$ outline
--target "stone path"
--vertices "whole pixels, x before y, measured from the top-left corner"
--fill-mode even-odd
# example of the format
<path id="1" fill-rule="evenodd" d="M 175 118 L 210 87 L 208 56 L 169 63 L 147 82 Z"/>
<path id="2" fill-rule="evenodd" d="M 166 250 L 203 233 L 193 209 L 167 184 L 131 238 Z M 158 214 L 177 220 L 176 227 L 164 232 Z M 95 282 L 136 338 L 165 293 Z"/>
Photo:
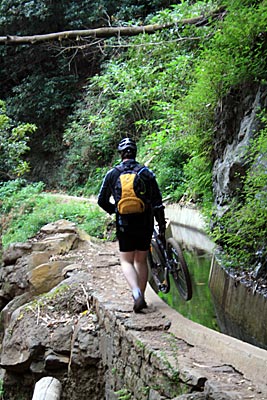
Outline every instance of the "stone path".
<path id="1" fill-rule="evenodd" d="M 103 308 L 108 307 L 120 316 L 121 323 L 128 328 L 135 331 L 138 339 L 147 345 L 153 343 L 153 347 L 164 348 L 161 336 L 157 337 L 158 328 L 169 330 L 177 339 L 175 356 L 172 351 L 169 362 L 172 362 L 171 358 L 176 357 L 178 361 L 181 376 L 184 382 L 190 382 L 193 387 L 197 387 L 205 393 L 205 398 L 228 399 L 244 399 L 266 400 L 267 396 L 267 352 L 237 340 L 218 333 L 187 320 L 160 300 L 156 294 L 148 287 L 146 294 L 148 309 L 139 314 L 133 314 L 131 294 L 122 275 L 119 265 L 117 243 L 106 243 L 104 247 L 89 258 L 92 267 L 92 281 L 94 288 L 94 296 Z M 241 356 L 244 371 L 238 369 L 229 354 L 233 345 Z M 194 343 L 197 336 L 199 337 L 198 344 Z M 259 375 L 254 373 L 259 366 Z M 259 357 L 254 358 L 253 352 Z M 194 399 L 198 397 L 186 397 Z"/>

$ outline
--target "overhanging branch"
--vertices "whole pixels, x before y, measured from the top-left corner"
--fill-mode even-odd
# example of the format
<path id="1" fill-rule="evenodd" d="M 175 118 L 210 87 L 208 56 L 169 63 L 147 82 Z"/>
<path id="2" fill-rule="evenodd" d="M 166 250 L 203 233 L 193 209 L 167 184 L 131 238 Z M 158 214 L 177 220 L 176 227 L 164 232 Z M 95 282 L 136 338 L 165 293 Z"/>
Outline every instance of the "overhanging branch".
<path id="1" fill-rule="evenodd" d="M 108 38 L 116 36 L 135 36 L 141 34 L 152 34 L 157 31 L 169 28 L 178 25 L 185 25 L 192 24 L 199 25 L 206 24 L 210 17 L 214 18 L 221 14 L 224 10 L 220 9 L 207 16 L 200 16 L 188 19 L 184 19 L 178 22 L 160 25 L 161 24 L 155 24 L 143 26 L 119 27 L 103 27 L 94 29 L 82 30 L 74 30 L 29 36 L 20 36 L 12 35 L 0 36 L 0 44 L 13 44 L 17 45 L 22 44 L 33 44 L 50 41 L 61 41 L 71 39 L 79 40 L 83 37 L 100 38 Z"/>

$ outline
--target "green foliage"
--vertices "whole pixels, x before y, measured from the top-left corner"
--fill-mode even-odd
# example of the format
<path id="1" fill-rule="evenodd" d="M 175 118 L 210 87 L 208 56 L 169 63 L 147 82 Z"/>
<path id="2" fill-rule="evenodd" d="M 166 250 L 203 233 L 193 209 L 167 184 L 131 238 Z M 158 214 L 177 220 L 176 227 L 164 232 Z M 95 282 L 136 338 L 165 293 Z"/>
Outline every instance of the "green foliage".
<path id="1" fill-rule="evenodd" d="M 71 169 L 73 176 L 72 187 L 86 181 L 95 191 L 100 186 L 95 182 L 104 177 L 105 169 L 101 175 L 101 168 L 110 166 L 117 162 L 116 145 L 121 136 L 129 135 L 138 141 L 138 160 L 147 163 L 156 173 L 163 195 L 178 201 L 181 197 L 201 204 L 206 216 L 210 217 L 212 205 L 212 161 L 214 122 L 214 110 L 233 86 L 241 85 L 248 81 L 266 80 L 266 21 L 267 9 L 266 2 L 242 2 L 236 0 L 225 2 L 226 12 L 221 20 L 211 20 L 206 26 L 179 26 L 180 19 L 193 17 L 213 11 L 218 7 L 218 2 L 182 2 L 153 16 L 147 23 L 161 23 L 178 22 L 173 28 L 164 30 L 153 35 L 144 35 L 121 42 L 128 49 L 102 65 L 102 72 L 89 81 L 85 98 L 79 105 L 71 123 L 65 133 L 64 137 L 69 146 L 67 154 L 67 175 Z M 248 203 L 248 187 L 251 192 L 255 207 L 260 205 L 256 201 L 258 188 L 245 183 L 246 211 L 236 199 L 231 218 L 221 221 L 228 236 L 220 239 L 236 250 L 234 243 L 239 227 L 232 227 L 237 214 L 243 223 L 247 219 L 252 226 L 246 231 L 251 234 L 254 226 L 258 228 L 262 218 L 254 218 L 250 215 L 252 203 Z M 245 240 L 239 243 L 238 249 L 252 250 L 251 256 L 255 261 L 255 252 L 259 251 L 243 245 L 249 238 L 244 235 Z M 260 232 L 257 241 L 263 245 L 259 238 L 264 236 Z M 115 41 L 109 41 L 106 45 L 113 45 Z"/>
<path id="2" fill-rule="evenodd" d="M 162 192 L 163 197 L 171 196 L 174 199 L 180 200 L 184 193 L 184 183 L 185 185 L 183 169 L 187 158 L 187 154 L 182 151 L 175 139 L 167 136 L 163 137 L 159 135 L 155 135 L 151 134 L 151 135 L 144 137 L 141 142 L 139 155 L 139 159 L 150 167 L 152 166 L 153 170 L 157 177 L 157 180 Z M 167 164 L 169 168 L 165 168 Z"/>
<path id="3" fill-rule="evenodd" d="M 22 175 L 29 170 L 29 165 L 23 158 L 24 154 L 29 150 L 28 143 L 29 139 L 28 135 L 34 132 L 36 128 L 33 124 L 26 123 L 15 126 L 13 125 L 11 120 L 6 114 L 6 110 L 4 102 L 0 100 L 0 174 L 1 180 L 7 180 L 13 177 Z"/>
<path id="4" fill-rule="evenodd" d="M 8 214 L 12 209 L 16 212 L 22 207 L 27 200 L 33 199 L 33 203 L 35 201 L 35 197 L 40 194 L 44 187 L 43 183 L 40 182 L 35 184 L 29 185 L 27 186 L 26 180 L 20 179 L 15 180 L 4 183 L 0 183 L 0 193 L 1 209 L 1 213 Z"/>
<path id="5" fill-rule="evenodd" d="M 14 242 L 23 242 L 36 234 L 43 225 L 61 219 L 66 219 L 77 224 L 90 235 L 104 239 L 108 216 L 97 207 L 92 205 L 85 201 L 74 201 L 65 202 L 54 196 L 42 193 L 44 187 L 42 183 L 27 185 L 23 180 L 17 180 L 0 185 L 0 199 L 2 219 L 2 236 L 3 246 L 5 247 Z"/>
<path id="6" fill-rule="evenodd" d="M 202 207 L 206 207 L 209 209 L 213 200 L 211 186 L 212 175 L 211 174 L 211 163 L 208 159 L 206 153 L 198 154 L 196 151 L 196 155 L 192 154 L 188 162 L 184 164 L 184 179 L 187 183 L 185 193 L 188 199 L 192 199 L 195 201 L 201 200 Z"/>
<path id="7" fill-rule="evenodd" d="M 92 2 L 81 0 L 78 2 L 74 0 L 68 0 L 61 2 L 56 0 L 24 1 L 2 0 L 0 6 L 0 24 L 4 25 L 7 34 L 38 33 L 42 31 L 49 32 L 56 31 L 56 26 L 65 24 L 65 30 L 70 29 L 85 29 L 97 25 L 107 25 L 111 21 L 117 25 L 123 20 L 124 22 L 130 19 L 144 19 L 146 15 L 160 8 L 169 6 L 171 2 L 167 0 L 162 0 L 150 1 L 145 4 L 141 4 L 139 0 L 120 0 L 115 2 L 110 0 L 100 0 Z"/>
<path id="8" fill-rule="evenodd" d="M 4 383 L 2 379 L 0 381 L 0 399 L 4 399 Z"/>
<path id="9" fill-rule="evenodd" d="M 174 170 L 176 161 L 178 160 L 178 167 L 187 153 L 178 149 L 174 150 L 170 148 L 177 139 L 177 121 L 180 117 L 178 107 L 178 101 L 186 92 L 190 84 L 190 73 L 193 61 L 193 52 L 188 51 L 192 45 L 189 41 L 179 43 L 180 32 L 174 30 L 172 40 L 168 40 L 164 32 L 153 35 L 153 41 L 149 35 L 144 35 L 127 42 L 129 49 L 127 53 L 122 54 L 120 58 L 111 60 L 106 63 L 103 73 L 92 78 L 89 83 L 84 101 L 79 104 L 73 121 L 65 131 L 64 138 L 65 142 L 69 147 L 66 158 L 68 164 L 63 166 L 68 176 L 70 168 L 78 172 L 71 184 L 79 183 L 81 179 L 87 175 L 90 168 L 107 164 L 112 165 L 115 161 L 113 156 L 117 143 L 122 136 L 129 135 L 136 138 L 147 137 L 153 148 L 158 146 L 160 154 L 166 154 L 165 160 L 170 155 L 173 161 L 168 174 L 160 169 L 164 193 L 169 193 L 181 183 L 182 167 L 180 173 Z M 172 144 L 168 144 L 167 135 L 172 137 Z M 173 13 L 181 15 L 177 8 Z M 163 168 L 167 165 L 161 162 Z M 157 21 L 163 23 L 164 19 Z M 68 184 L 67 180 L 62 180 Z"/>
<path id="10" fill-rule="evenodd" d="M 124 388 L 122 389 L 121 389 L 115 392 L 115 393 L 118 397 L 117 396 L 118 400 L 129 400 L 133 397 L 132 396 L 129 390 L 125 388 Z"/>
<path id="11" fill-rule="evenodd" d="M 7 106 L 10 113 L 20 120 L 24 119 L 26 114 L 28 119 L 38 125 L 38 133 L 42 135 L 42 146 L 45 151 L 53 152 L 61 148 L 61 139 L 59 133 L 63 117 L 70 108 L 73 101 L 73 92 L 75 87 L 76 79 L 73 75 L 65 76 L 52 76 L 43 72 L 36 68 L 36 71 L 21 81 L 21 83 L 14 88 L 12 96 L 7 101 Z M 34 97 L 30 94 L 34 92 Z"/>
<path id="12" fill-rule="evenodd" d="M 53 51 L 44 48 L 37 54 L 33 47 L 14 52 L 1 49 L 4 74 L 4 80 L 8 83 L 5 95 L 9 97 L 8 105 L 16 115 L 30 115 L 43 133 L 42 146 L 47 151 L 61 148 L 61 128 L 75 96 L 75 81 L 93 75 L 88 81 L 82 98 L 66 125 L 63 138 L 65 149 L 64 160 L 57 176 L 61 188 L 88 194 L 97 193 L 105 172 L 118 161 L 116 146 L 121 137 L 128 135 L 138 140 L 138 161 L 147 163 L 155 171 L 163 194 L 177 201 L 181 198 L 195 201 L 204 208 L 206 215 L 209 215 L 212 203 L 212 182 L 211 178 L 214 140 L 214 112 L 231 89 L 247 82 L 266 82 L 267 65 L 266 26 L 267 2 L 230 0 L 223 2 L 226 11 L 217 19 L 209 18 L 208 23 L 181 26 L 180 20 L 207 14 L 221 5 L 221 1 L 174 2 L 171 7 L 168 1 L 158 1 L 142 4 L 138 1 L 126 0 L 114 3 L 103 0 L 93 4 L 89 3 L 43 1 L 37 4 L 4 0 L 0 7 L 0 21 L 9 29 L 20 29 L 25 32 L 30 16 L 34 15 L 32 28 L 47 22 L 45 30 L 56 26 L 73 27 L 104 25 L 111 21 L 113 25 L 127 25 L 135 23 L 175 23 L 172 27 L 150 35 L 140 35 L 134 38 L 118 38 L 105 41 L 105 61 L 99 69 L 99 61 L 102 57 L 86 53 L 87 67 L 93 59 L 94 72 L 84 66 L 79 70 L 79 62 L 85 62 L 83 56 L 77 56 L 74 63 L 68 61 L 73 56 L 62 51 L 56 60 Z M 249 213 L 252 207 L 260 207 L 259 198 L 265 200 L 260 187 L 245 181 L 244 190 L 234 202 L 231 220 L 230 213 L 217 223 L 222 227 L 214 233 L 219 242 L 229 243 L 226 251 L 233 252 L 237 249 L 233 244 L 239 229 L 233 225 L 237 214 L 242 222 L 247 218 L 250 222 L 252 235 L 252 227 L 259 229 L 260 213 L 254 220 Z M 247 237 L 242 234 L 243 239 L 238 248 L 250 251 L 254 258 L 261 248 L 243 247 Z M 21 12 L 16 22 L 15 11 L 21 8 Z M 25 54 L 29 57 L 30 62 L 25 64 Z M 10 76 L 10 66 L 6 60 L 14 66 Z M 33 87 L 35 96 L 29 98 Z M 60 19 L 56 22 L 55 15 L 60 15 Z M 250 160 L 253 166 L 257 161 Z M 258 243 L 263 235 L 259 234 Z"/>
<path id="13" fill-rule="evenodd" d="M 73 122 L 65 132 L 65 141 L 69 144 L 66 173 L 72 168 L 73 176 L 72 186 L 84 180 L 90 169 L 90 159 L 94 168 L 105 165 L 112 165 L 111 159 L 117 142 L 121 137 L 127 134 L 137 139 L 142 137 L 141 158 L 153 158 L 150 164 L 157 174 L 164 195 L 170 195 L 177 200 L 185 193 L 196 201 L 202 200 L 208 205 L 212 200 L 211 175 L 212 130 L 214 119 L 214 107 L 230 86 L 251 77 L 251 69 L 239 67 L 242 59 L 245 65 L 250 58 L 252 42 L 257 34 L 254 30 L 255 21 L 263 10 L 256 11 L 253 7 L 244 7 L 237 18 L 236 13 L 237 4 L 231 3 L 228 14 L 223 23 L 219 22 L 217 31 L 213 25 L 200 29 L 194 26 L 190 26 L 181 32 L 178 27 L 170 30 L 167 36 L 165 31 L 153 35 L 153 40 L 148 34 L 127 41 L 128 51 L 116 59 L 110 60 L 105 66 L 101 75 L 95 76 L 88 85 L 85 100 L 78 108 Z M 158 23 L 165 23 L 196 16 L 203 12 L 213 11 L 216 4 L 209 2 L 198 2 L 193 5 L 183 2 L 171 9 L 162 11 L 149 22 Z M 243 50 L 238 57 L 233 50 L 237 45 Z M 246 26 L 247 37 L 242 34 L 244 22 Z M 258 32 L 264 27 L 261 22 Z M 81 169 L 80 173 L 74 174 Z"/>
<path id="14" fill-rule="evenodd" d="M 11 46 L 1 46 L 0 51 L 1 75 L 1 96 L 6 102 L 9 113 L 15 121 L 29 121 L 35 124 L 38 128 L 32 138 L 33 147 L 32 153 L 38 148 L 39 158 L 47 160 L 47 155 L 56 159 L 61 158 L 62 146 L 62 133 L 66 119 L 79 95 L 86 79 L 99 71 L 101 61 L 118 51 L 110 47 L 101 48 L 98 42 L 94 45 L 94 40 L 88 39 L 88 46 L 83 42 L 64 40 L 47 44 Z M 59 1 L 55 0 L 25 1 L 2 0 L 0 4 L 0 29 L 3 35 L 33 35 L 77 29 L 85 29 L 113 25 L 123 25 L 131 23 L 142 23 L 148 14 L 156 10 L 169 5 L 169 0 L 159 0 L 140 5 L 140 0 L 122 0 L 118 1 L 102 0 L 91 2 L 84 0 L 78 2 L 74 0 Z M 34 176 L 49 184 L 46 173 L 41 176 Z"/>

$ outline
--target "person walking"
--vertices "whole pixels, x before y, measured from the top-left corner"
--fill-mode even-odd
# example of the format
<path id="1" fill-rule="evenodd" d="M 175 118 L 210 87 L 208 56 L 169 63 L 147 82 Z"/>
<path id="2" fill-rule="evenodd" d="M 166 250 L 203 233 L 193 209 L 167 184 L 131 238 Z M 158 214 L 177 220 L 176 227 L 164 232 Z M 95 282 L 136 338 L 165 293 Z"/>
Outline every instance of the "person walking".
<path id="1" fill-rule="evenodd" d="M 136 160 L 137 147 L 135 141 L 129 138 L 123 138 L 118 145 L 118 151 L 121 157 L 121 161 L 120 165 L 109 170 L 103 180 L 101 188 L 98 197 L 98 205 L 109 214 L 116 213 L 116 233 L 119 245 L 121 267 L 127 282 L 132 291 L 134 303 L 133 310 L 138 313 L 148 306 L 145 300 L 145 294 L 148 278 L 148 273 L 147 256 L 153 232 L 154 222 L 154 216 L 159 226 L 159 232 L 161 237 L 165 242 L 165 232 L 166 226 L 164 208 L 162 201 L 162 196 L 154 173 L 145 166 L 140 165 Z M 143 209 L 137 212 L 124 214 L 119 212 L 119 203 L 122 191 L 118 192 L 118 181 L 121 175 L 129 171 L 137 171 L 138 178 L 141 179 L 143 185 L 142 192 L 142 201 L 144 205 Z M 114 203 L 110 201 L 112 195 Z"/>

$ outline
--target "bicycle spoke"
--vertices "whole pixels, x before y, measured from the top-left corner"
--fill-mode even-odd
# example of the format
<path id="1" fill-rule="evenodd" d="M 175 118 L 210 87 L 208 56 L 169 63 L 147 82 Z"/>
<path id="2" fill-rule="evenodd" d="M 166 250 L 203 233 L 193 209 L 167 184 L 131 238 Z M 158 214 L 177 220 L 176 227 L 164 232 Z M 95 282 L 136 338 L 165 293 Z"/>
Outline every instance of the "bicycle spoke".
<path id="1" fill-rule="evenodd" d="M 166 294 L 169 290 L 169 282 L 170 281 L 166 280 L 165 267 L 164 259 L 155 241 L 152 241 L 151 246 L 151 248 L 148 255 L 148 263 L 150 268 L 151 274 L 151 276 L 150 283 L 152 287 L 156 292 L 160 291 Z"/>
<path id="2" fill-rule="evenodd" d="M 182 251 L 178 243 L 172 238 L 167 240 L 167 253 L 171 268 L 171 273 L 173 277 L 176 286 L 182 298 L 187 301 L 192 298 L 192 287 L 191 280 L 187 265 L 184 258 Z"/>

